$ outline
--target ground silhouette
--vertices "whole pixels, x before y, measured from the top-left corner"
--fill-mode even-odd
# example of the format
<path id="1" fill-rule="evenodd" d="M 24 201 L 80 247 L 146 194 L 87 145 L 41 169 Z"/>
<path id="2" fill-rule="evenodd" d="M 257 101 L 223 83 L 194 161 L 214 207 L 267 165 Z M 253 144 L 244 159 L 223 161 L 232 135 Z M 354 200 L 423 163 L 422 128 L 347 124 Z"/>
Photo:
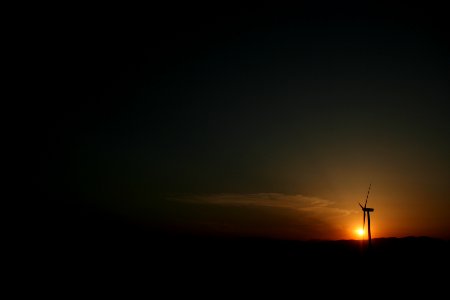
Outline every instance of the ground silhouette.
<path id="1" fill-rule="evenodd" d="M 168 231 L 127 221 L 104 214 L 88 214 L 83 217 L 59 218 L 60 224 L 54 224 L 31 242 L 28 255 L 36 269 L 45 269 L 72 282 L 82 279 L 97 283 L 102 282 L 133 282 L 145 279 L 146 284 L 155 288 L 168 283 L 173 286 L 202 286 L 230 290 L 239 286 L 261 288 L 272 286 L 306 289 L 313 287 L 334 285 L 357 288 L 370 284 L 376 290 L 393 290 L 402 291 L 402 295 L 414 294 L 417 289 L 433 292 L 443 288 L 449 265 L 450 241 L 428 237 L 376 238 L 372 240 L 372 252 L 367 252 L 367 245 L 359 240 L 317 240 L 305 241 L 274 239 L 255 237 L 211 236 Z"/>

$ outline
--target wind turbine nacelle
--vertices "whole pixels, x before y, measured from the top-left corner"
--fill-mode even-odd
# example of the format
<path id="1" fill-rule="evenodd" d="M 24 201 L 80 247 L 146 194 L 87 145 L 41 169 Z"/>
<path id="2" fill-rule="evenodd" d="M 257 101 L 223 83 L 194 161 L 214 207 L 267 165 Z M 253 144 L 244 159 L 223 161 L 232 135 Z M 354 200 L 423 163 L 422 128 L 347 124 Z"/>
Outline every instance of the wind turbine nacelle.
<path id="1" fill-rule="evenodd" d="M 369 212 L 373 212 L 374 210 L 374 208 L 365 208 L 364 211 Z"/>

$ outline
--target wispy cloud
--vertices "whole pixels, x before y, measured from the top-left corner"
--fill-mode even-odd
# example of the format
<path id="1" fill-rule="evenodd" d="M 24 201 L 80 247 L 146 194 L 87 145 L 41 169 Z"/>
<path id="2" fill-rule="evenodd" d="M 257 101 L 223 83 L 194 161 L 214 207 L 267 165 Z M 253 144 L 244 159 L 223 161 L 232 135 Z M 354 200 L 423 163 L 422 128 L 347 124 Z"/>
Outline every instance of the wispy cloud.
<path id="1" fill-rule="evenodd" d="M 291 195 L 279 193 L 265 193 L 243 194 L 225 194 L 192 195 L 174 196 L 170 197 L 171 200 L 180 201 L 187 203 L 202 205 L 234 206 L 247 207 L 260 207 L 286 209 L 300 211 L 312 217 L 318 218 L 323 220 L 333 218 L 348 216 L 352 211 L 335 207 L 334 202 L 329 200 L 301 195 Z"/>

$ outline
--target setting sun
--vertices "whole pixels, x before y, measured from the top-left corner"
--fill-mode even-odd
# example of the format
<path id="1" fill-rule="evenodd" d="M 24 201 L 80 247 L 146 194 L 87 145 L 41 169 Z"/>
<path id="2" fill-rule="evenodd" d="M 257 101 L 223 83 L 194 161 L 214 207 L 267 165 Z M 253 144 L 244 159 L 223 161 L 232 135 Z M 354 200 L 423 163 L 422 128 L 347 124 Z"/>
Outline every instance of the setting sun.
<path id="1" fill-rule="evenodd" d="M 360 228 L 356 230 L 356 233 L 360 236 L 362 237 L 364 234 L 364 230 L 361 228 Z"/>

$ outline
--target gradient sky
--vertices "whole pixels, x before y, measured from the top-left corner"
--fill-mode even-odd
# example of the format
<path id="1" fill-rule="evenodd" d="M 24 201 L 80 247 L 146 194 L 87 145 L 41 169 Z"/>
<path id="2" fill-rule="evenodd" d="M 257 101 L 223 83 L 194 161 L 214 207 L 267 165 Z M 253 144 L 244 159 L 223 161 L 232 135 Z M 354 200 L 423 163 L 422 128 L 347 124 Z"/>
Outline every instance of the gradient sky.
<path id="1" fill-rule="evenodd" d="M 40 132 L 44 137 L 41 158 L 41 187 L 55 202 L 82 206 L 113 213 L 142 224 L 169 231 L 302 239 L 338 239 L 357 238 L 355 230 L 362 226 L 362 212 L 357 204 L 364 201 L 370 182 L 373 186 L 367 205 L 376 209 L 371 216 L 373 237 L 423 235 L 450 238 L 450 108 L 450 51 L 445 10 L 429 6 L 408 7 L 358 4 L 301 4 L 289 9 L 262 4 L 258 7 L 182 7 L 172 8 L 162 5 L 134 14 L 113 14 L 107 10 L 82 14 L 83 18 L 61 18 L 66 26 L 51 26 L 50 38 L 59 41 L 51 52 L 60 64 L 54 70 L 61 78 L 54 83 L 57 100 L 44 100 L 38 104 Z"/>

